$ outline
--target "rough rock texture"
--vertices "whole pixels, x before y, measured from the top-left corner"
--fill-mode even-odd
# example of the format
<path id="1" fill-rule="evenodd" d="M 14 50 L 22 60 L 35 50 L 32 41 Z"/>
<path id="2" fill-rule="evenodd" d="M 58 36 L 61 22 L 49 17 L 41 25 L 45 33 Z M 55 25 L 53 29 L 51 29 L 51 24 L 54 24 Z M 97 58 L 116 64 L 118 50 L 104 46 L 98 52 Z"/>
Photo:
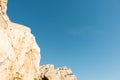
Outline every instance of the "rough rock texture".
<path id="1" fill-rule="evenodd" d="M 74 76 L 72 72 L 69 68 L 66 67 L 63 67 L 55 69 L 54 70 L 54 65 L 53 65 L 47 64 L 49 65 L 44 65 L 40 67 L 40 74 L 39 79 L 42 80 L 76 80 L 75 74 Z"/>
<path id="2" fill-rule="evenodd" d="M 34 37 L 31 33 L 31 31 L 28 27 L 18 24 L 14 23 L 9 20 L 9 18 L 6 13 L 7 7 L 7 0 L 0 0 L 0 80 L 76 80 L 75 76 L 72 73 L 70 69 L 66 68 L 62 68 L 54 69 L 54 67 L 53 65 L 39 66 L 40 60 L 40 50 L 36 42 Z"/>
<path id="3" fill-rule="evenodd" d="M 16 24 L 10 21 L 6 14 L 6 8 L 7 0 L 0 0 L 0 32 L 0 80 L 20 80 L 18 79 L 27 80 L 33 80 L 35 76 L 39 74 L 39 68 L 40 54 L 40 50 L 35 41 L 35 39 L 33 35 L 31 33 L 30 29 L 22 25 Z"/>

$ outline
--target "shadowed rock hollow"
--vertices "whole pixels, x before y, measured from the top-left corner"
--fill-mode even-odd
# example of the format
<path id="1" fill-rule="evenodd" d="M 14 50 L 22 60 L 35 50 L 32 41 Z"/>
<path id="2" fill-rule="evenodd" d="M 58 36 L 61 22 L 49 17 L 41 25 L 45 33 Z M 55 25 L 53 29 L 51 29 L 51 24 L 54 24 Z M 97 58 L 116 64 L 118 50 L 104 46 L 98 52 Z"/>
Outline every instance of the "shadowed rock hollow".
<path id="1" fill-rule="evenodd" d="M 54 65 L 50 65 L 50 64 L 41 66 L 39 65 L 40 61 L 40 49 L 37 44 L 35 38 L 31 33 L 31 32 L 30 28 L 26 27 L 26 26 L 14 23 L 10 20 L 6 13 L 7 7 L 7 5 L 6 7 L 8 1 L 6 0 L 0 0 L 0 80 L 76 80 L 76 79 L 75 75 L 73 75 L 71 70 L 70 69 L 66 67 L 54 69 Z"/>

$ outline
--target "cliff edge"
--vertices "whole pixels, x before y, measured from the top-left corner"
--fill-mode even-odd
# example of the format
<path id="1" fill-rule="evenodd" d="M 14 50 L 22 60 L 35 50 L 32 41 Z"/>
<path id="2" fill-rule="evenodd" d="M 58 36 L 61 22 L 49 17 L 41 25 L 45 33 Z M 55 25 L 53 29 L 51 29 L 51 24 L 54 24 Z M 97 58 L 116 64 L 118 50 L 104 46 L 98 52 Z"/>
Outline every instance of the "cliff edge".
<path id="1" fill-rule="evenodd" d="M 71 70 L 70 69 L 66 67 L 54 69 L 54 66 L 52 65 L 39 65 L 40 63 L 40 49 L 37 44 L 34 36 L 31 32 L 30 28 L 26 27 L 26 26 L 14 23 L 10 20 L 6 13 L 7 7 L 7 0 L 0 0 L 0 80 L 76 80 L 76 79 L 75 75 L 73 75 Z"/>

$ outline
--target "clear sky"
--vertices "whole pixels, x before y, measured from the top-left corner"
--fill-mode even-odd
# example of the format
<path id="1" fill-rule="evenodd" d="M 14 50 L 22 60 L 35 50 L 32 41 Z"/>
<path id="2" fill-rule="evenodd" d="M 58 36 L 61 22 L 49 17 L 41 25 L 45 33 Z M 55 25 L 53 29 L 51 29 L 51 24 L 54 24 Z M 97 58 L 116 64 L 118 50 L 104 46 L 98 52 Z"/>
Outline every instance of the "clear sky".
<path id="1" fill-rule="evenodd" d="M 42 58 L 40 64 L 54 64 L 55 66 L 56 67 L 65 65 L 69 67 L 73 70 L 73 73 L 77 75 L 78 80 L 120 80 L 120 0 L 9 0 L 8 9 L 8 14 L 10 17 L 12 21 L 29 26 L 32 30 L 32 32 L 36 37 L 37 42 L 41 49 L 41 54 Z"/>

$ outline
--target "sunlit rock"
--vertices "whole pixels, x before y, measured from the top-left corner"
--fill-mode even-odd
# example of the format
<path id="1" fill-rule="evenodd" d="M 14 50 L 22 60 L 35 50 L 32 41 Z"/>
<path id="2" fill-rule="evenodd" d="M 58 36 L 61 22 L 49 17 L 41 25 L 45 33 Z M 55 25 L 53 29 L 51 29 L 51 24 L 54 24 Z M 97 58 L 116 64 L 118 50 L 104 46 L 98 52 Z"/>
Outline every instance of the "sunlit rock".
<path id="1" fill-rule="evenodd" d="M 10 20 L 6 13 L 7 7 L 7 0 L 0 0 L 0 80 L 76 80 L 76 77 L 73 75 L 71 70 L 65 67 L 56 69 L 55 70 L 53 65 L 48 65 L 40 66 L 40 49 L 37 44 L 35 38 L 32 34 L 30 28 L 26 27 L 26 26 L 14 23 L 11 21 Z"/>

